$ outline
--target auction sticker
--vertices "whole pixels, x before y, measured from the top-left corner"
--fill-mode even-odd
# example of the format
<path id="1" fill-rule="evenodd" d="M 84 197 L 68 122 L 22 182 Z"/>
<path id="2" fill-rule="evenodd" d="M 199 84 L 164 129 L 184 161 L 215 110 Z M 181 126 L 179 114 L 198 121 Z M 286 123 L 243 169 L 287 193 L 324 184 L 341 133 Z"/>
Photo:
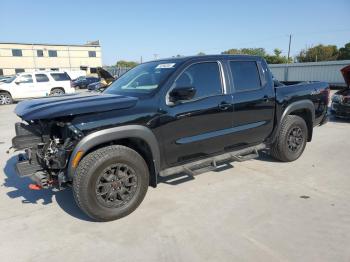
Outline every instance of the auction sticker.
<path id="1" fill-rule="evenodd" d="M 173 68 L 175 65 L 175 63 L 167 63 L 165 64 L 161 64 L 157 65 L 156 69 L 162 69 Z"/>

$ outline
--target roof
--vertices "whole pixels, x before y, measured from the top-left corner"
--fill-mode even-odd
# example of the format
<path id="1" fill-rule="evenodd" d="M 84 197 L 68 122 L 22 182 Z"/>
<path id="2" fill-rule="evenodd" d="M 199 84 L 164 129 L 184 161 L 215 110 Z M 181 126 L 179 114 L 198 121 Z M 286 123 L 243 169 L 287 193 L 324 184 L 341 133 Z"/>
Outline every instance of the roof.
<path id="1" fill-rule="evenodd" d="M 19 45 L 38 45 L 43 46 L 41 45 L 52 46 L 71 46 L 88 47 L 100 47 L 100 44 L 94 44 L 89 43 L 85 44 L 55 44 L 49 43 L 51 44 L 45 43 L 37 43 L 13 42 L 0 42 L 0 46 L 2 44 Z M 97 41 L 95 42 L 97 43 Z"/>
<path id="2" fill-rule="evenodd" d="M 238 59 L 247 60 L 259 60 L 263 58 L 259 56 L 247 55 L 241 54 L 243 55 L 233 55 L 219 54 L 217 55 L 202 55 L 204 56 L 199 55 L 195 56 L 190 56 L 178 57 L 166 58 L 157 60 L 149 61 L 151 62 L 155 62 L 155 61 L 159 62 L 162 61 L 166 61 L 183 62 L 191 60 L 196 60 L 215 59 L 229 59 L 240 60 Z"/>

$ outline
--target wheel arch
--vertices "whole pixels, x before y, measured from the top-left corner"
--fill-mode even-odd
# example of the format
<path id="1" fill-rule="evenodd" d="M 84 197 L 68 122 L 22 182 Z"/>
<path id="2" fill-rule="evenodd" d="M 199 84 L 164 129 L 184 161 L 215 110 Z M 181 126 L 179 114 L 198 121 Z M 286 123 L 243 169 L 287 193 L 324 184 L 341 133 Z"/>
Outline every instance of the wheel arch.
<path id="1" fill-rule="evenodd" d="M 272 142 L 274 142 L 276 139 L 279 133 L 283 120 L 289 115 L 296 115 L 302 118 L 303 118 L 306 123 L 308 130 L 308 137 L 307 141 L 309 142 L 312 140 L 313 128 L 313 124 L 315 120 L 315 108 L 313 102 L 309 100 L 302 100 L 294 102 L 293 102 L 286 107 L 283 112 L 279 120 L 278 125 L 274 134 Z"/>
<path id="2" fill-rule="evenodd" d="M 74 168 L 73 163 L 74 157 L 80 152 L 82 152 L 79 162 L 80 162 L 82 158 L 91 152 L 101 147 L 112 144 L 116 144 L 128 146 L 139 153 L 145 160 L 149 168 L 150 174 L 150 185 L 156 188 L 157 182 L 157 177 L 160 167 L 160 157 L 159 146 L 156 137 L 150 129 L 144 126 L 138 125 L 130 125 L 111 128 L 97 131 L 90 134 L 85 137 L 77 144 L 70 157 L 68 167 L 68 176 L 71 180 L 74 176 L 77 165 Z"/>
<path id="3" fill-rule="evenodd" d="M 62 87 L 56 86 L 58 87 L 52 87 L 50 90 L 51 93 L 54 89 L 59 89 L 63 91 L 65 93 L 66 93 L 65 89 Z"/>

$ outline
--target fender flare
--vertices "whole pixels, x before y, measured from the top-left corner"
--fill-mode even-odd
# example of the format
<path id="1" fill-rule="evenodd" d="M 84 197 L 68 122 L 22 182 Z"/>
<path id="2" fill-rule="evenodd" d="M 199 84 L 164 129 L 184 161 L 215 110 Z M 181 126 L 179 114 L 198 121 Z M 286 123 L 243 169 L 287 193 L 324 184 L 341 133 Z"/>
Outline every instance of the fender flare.
<path id="1" fill-rule="evenodd" d="M 301 100 L 299 101 L 293 102 L 286 107 L 283 112 L 278 122 L 277 128 L 275 130 L 273 134 L 271 143 L 273 143 L 276 139 L 279 133 L 283 120 L 294 111 L 301 110 L 305 109 L 310 112 L 311 116 L 311 120 L 312 122 L 310 127 L 313 128 L 313 124 L 315 121 L 315 108 L 313 102 L 309 100 Z M 312 136 L 312 132 L 310 135 Z"/>
<path id="2" fill-rule="evenodd" d="M 144 126 L 138 125 L 126 125 L 128 126 L 123 126 L 105 129 L 94 132 L 86 136 L 77 144 L 72 153 L 69 160 L 68 166 L 68 170 L 67 174 L 69 179 L 73 178 L 76 168 L 73 167 L 73 158 L 79 151 L 83 152 L 82 157 L 84 157 L 88 151 L 97 146 L 101 144 L 106 143 L 125 138 L 138 138 L 144 140 L 148 145 L 151 151 L 154 165 L 155 173 L 156 177 L 158 175 L 160 167 L 160 152 L 158 143 L 156 138 L 152 131 L 148 128 Z"/>

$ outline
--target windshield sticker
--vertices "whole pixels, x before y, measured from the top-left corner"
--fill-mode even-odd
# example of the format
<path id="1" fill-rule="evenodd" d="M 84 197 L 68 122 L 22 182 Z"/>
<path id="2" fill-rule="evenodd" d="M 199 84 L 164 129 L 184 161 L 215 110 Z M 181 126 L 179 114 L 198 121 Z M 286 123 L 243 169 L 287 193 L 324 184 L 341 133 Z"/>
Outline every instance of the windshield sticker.
<path id="1" fill-rule="evenodd" d="M 173 68 L 175 65 L 175 63 L 167 63 L 165 64 L 161 64 L 157 65 L 156 69 L 164 69 Z"/>

